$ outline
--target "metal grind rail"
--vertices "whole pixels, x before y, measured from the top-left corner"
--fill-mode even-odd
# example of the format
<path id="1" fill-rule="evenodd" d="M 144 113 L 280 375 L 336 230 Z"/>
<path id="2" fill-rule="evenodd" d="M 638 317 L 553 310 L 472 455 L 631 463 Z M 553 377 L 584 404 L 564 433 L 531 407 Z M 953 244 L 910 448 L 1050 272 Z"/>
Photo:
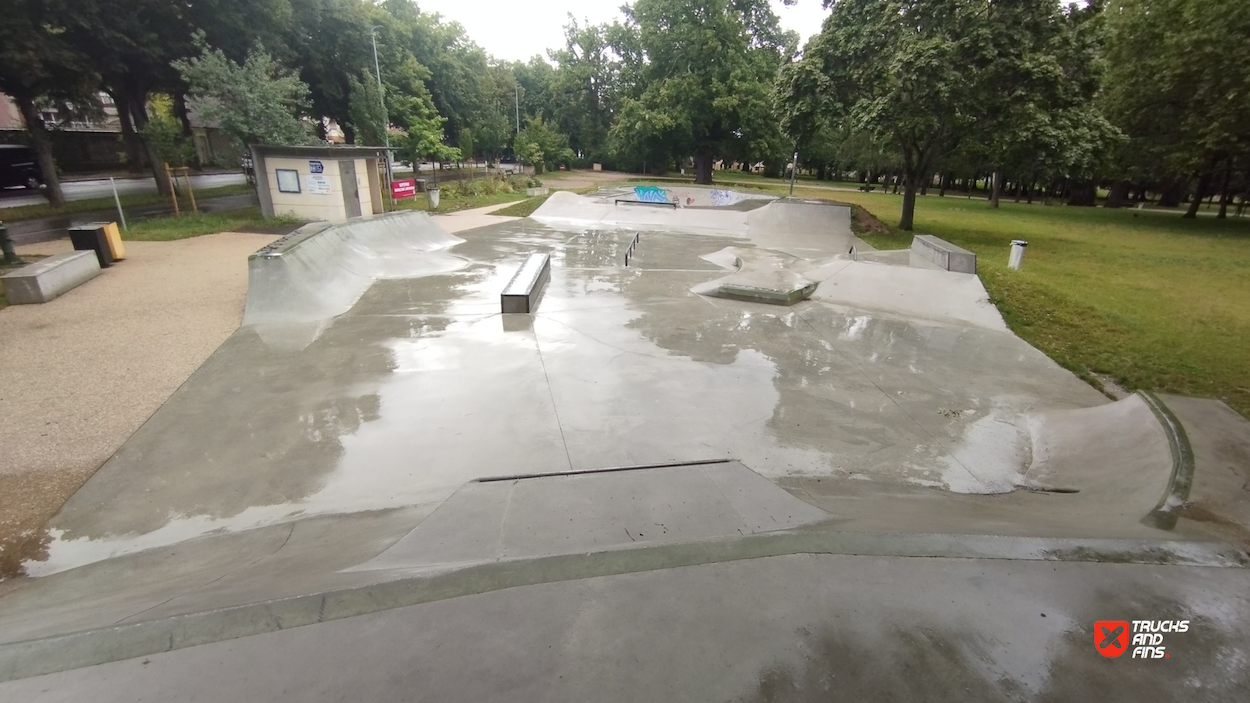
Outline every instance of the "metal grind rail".
<path id="1" fill-rule="evenodd" d="M 624 263 L 625 267 L 628 267 L 634 252 L 640 240 L 640 234 L 635 234 L 632 239 L 625 252 Z"/>
<path id="2" fill-rule="evenodd" d="M 618 205 L 623 204 L 641 206 L 662 207 L 667 207 L 676 210 L 678 207 L 677 203 L 671 202 L 655 202 L 624 199 L 616 199 L 613 204 Z"/>

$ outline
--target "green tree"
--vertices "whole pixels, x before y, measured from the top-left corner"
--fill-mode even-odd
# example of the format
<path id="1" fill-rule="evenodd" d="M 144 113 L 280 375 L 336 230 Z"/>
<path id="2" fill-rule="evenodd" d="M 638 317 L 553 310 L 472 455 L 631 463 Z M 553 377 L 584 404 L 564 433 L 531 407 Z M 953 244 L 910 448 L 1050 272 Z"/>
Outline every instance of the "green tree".
<path id="1" fill-rule="evenodd" d="M 242 64 L 232 61 L 224 53 L 202 44 L 199 57 L 174 62 L 174 66 L 189 87 L 189 100 L 199 114 L 207 121 L 218 124 L 222 132 L 241 145 L 268 144 L 289 145 L 310 143 L 310 124 L 301 118 L 308 112 L 308 87 L 292 72 L 277 64 L 271 55 L 258 48 L 253 49 Z"/>
<path id="2" fill-rule="evenodd" d="M 623 57 L 622 75 L 630 93 L 621 101 L 620 116 L 611 130 L 614 143 L 633 152 L 671 159 L 694 155 L 697 183 L 711 184 L 714 155 L 745 154 L 765 143 L 779 131 L 772 110 L 772 84 L 788 50 L 793 47 L 794 37 L 782 32 L 768 0 L 639 0 L 623 8 L 628 23 L 610 31 L 616 52 Z"/>
<path id="3" fill-rule="evenodd" d="M 358 76 L 349 76 L 351 125 L 354 130 L 354 143 L 373 146 L 379 146 L 385 143 L 387 120 L 376 81 L 374 77 L 365 74 Z"/>
<path id="4" fill-rule="evenodd" d="M 0 23 L 0 91 L 12 98 L 18 106 L 38 159 L 46 187 L 45 194 L 53 207 L 62 207 L 65 202 L 48 134 L 38 107 L 39 103 L 48 99 L 83 104 L 94 99 L 91 94 L 99 78 L 91 69 L 91 61 L 67 41 L 65 29 L 48 4 L 35 0 L 12 0 L 6 4 L 4 22 Z"/>
<path id="5" fill-rule="evenodd" d="M 574 158 L 574 154 L 569 145 L 567 136 L 561 133 L 550 123 L 540 117 L 530 117 L 527 121 L 524 128 L 517 134 L 514 145 L 514 152 L 522 163 L 528 166 L 532 166 L 540 173 L 561 163 L 566 164 Z"/>
<path id="6" fill-rule="evenodd" d="M 172 99 L 165 95 L 153 96 L 149 106 L 150 120 L 141 133 L 147 143 L 151 145 L 158 158 L 164 163 L 180 167 L 190 165 L 196 155 L 194 145 L 183 133 L 182 127 L 175 113 Z"/>
<path id="7" fill-rule="evenodd" d="M 912 230 L 917 192 L 939 162 L 953 155 L 965 140 L 977 140 L 980 151 L 997 168 L 1024 149 L 1045 129 L 1060 146 L 1088 135 L 1073 128 L 1073 116 L 1089 99 L 1078 89 L 1065 90 L 1064 85 L 1084 85 L 1083 75 L 1066 75 L 1064 69 L 1080 68 L 1064 61 L 1065 14 L 1059 0 L 831 0 L 832 11 L 820 34 L 810 42 L 803 60 L 815 62 L 828 80 L 820 84 L 824 101 L 852 131 L 863 131 L 899 150 L 905 191 L 900 228 Z"/>
<path id="8" fill-rule="evenodd" d="M 1250 4 L 1237 0 L 1113 0 L 1106 11 L 1109 29 L 1107 90 L 1103 102 L 1114 123 L 1129 136 L 1129 146 L 1122 151 L 1125 170 L 1132 175 L 1158 173 L 1158 164 L 1171 173 L 1196 174 L 1198 185 L 1186 217 L 1195 217 L 1202 199 L 1209 194 L 1222 169 L 1225 194 L 1234 164 L 1250 155 L 1250 52 Z"/>
<path id="9" fill-rule="evenodd" d="M 582 25 L 571 15 L 565 29 L 565 47 L 550 52 L 550 56 L 557 64 L 553 88 L 553 111 L 559 127 L 570 136 L 570 147 L 591 159 L 602 159 L 607 146 L 608 134 L 618 102 L 617 76 L 620 62 L 614 58 L 608 40 L 606 26 Z"/>

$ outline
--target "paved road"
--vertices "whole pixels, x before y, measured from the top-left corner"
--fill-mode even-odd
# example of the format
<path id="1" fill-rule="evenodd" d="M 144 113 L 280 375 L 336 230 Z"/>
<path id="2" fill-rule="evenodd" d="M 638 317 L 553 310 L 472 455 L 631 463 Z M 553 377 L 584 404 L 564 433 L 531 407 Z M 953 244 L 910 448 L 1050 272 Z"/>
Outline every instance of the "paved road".
<path id="1" fill-rule="evenodd" d="M 20 245 L 52 240 L 67 236 L 67 227 L 92 222 L 116 220 L 116 210 L 111 209 L 55 216 L 17 222 L 8 225 L 10 237 L 16 245 Z M 214 198 L 196 202 L 201 212 L 222 212 L 249 207 L 256 203 L 256 198 L 252 193 Z M 172 207 L 166 203 L 146 206 L 126 208 L 124 212 L 129 221 L 172 213 Z"/>
<path id="2" fill-rule="evenodd" d="M 82 200 L 112 196 L 112 190 L 108 178 L 63 183 L 63 189 L 67 200 Z M 33 193 L 24 189 L 0 189 L 0 208 L 42 204 L 47 201 L 41 194 Z M 192 188 L 199 189 L 213 188 L 244 183 L 245 179 L 243 173 L 224 173 L 192 176 Z M 155 179 L 149 177 L 115 179 L 119 194 L 131 194 L 156 193 Z"/>

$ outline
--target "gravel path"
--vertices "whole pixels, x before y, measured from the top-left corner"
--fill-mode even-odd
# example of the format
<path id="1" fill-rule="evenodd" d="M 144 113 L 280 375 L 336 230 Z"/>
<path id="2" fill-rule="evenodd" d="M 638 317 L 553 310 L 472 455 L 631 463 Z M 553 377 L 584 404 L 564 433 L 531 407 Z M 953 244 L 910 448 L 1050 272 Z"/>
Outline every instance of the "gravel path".
<path id="1" fill-rule="evenodd" d="M 126 242 L 128 258 L 71 292 L 47 304 L 11 306 L 0 311 L 0 475 L 0 580 L 18 564 L 19 552 L 39 548 L 38 529 L 62 504 L 186 379 L 236 329 L 241 318 L 247 284 L 247 255 L 277 238 L 269 235 L 224 233 L 171 242 Z M 19 247 L 19 254 L 53 254 L 71 250 L 67 240 Z"/>

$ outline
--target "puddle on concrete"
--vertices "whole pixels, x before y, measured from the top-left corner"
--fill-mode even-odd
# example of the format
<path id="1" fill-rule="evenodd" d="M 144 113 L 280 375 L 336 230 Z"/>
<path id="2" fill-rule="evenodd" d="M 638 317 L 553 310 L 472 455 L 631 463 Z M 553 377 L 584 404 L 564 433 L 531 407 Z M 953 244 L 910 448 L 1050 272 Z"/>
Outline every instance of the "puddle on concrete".
<path id="1" fill-rule="evenodd" d="M 626 238 L 619 230 L 558 230 L 522 220 L 468 232 L 450 253 L 473 262 L 458 271 L 416 279 L 379 281 L 303 349 L 272 348 L 248 329 L 237 332 L 67 504 L 49 526 L 48 558 L 26 565 L 36 575 L 213 533 L 241 530 L 313 515 L 352 512 L 442 501 L 465 481 L 484 476 L 729 457 L 768 477 L 838 474 L 894 482 L 931 477 L 951 489 L 976 487 L 946 476 L 951 458 L 977 456 L 991 464 L 1001 458 L 978 446 L 1002 439 L 986 416 L 947 417 L 935 410 L 1000 403 L 1000 417 L 1039 402 L 1060 408 L 1087 404 L 1096 393 L 1013 336 L 999 332 L 890 319 L 809 301 L 786 309 L 691 295 L 690 286 L 722 275 L 722 269 L 698 257 L 736 243 L 731 237 L 648 233 L 638 251 L 648 269 L 606 266 Z M 553 275 L 536 314 L 519 325 L 499 313 L 499 291 L 528 252 L 553 252 Z M 973 468 L 986 486 L 997 473 Z"/>

